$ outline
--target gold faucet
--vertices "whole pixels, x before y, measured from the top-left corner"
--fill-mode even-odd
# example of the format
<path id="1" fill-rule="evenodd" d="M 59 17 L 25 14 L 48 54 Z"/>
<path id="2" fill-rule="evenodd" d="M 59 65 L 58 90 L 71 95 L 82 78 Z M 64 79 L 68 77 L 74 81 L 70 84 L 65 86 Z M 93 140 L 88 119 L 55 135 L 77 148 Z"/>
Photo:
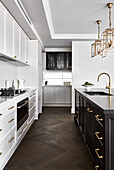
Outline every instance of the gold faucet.
<path id="1" fill-rule="evenodd" d="M 109 74 L 104 72 L 100 74 L 99 75 L 97 81 L 99 81 L 100 76 L 104 74 L 108 76 L 109 78 L 109 85 L 108 87 L 106 83 L 106 89 L 109 89 L 109 94 L 111 94 L 111 78 Z"/>

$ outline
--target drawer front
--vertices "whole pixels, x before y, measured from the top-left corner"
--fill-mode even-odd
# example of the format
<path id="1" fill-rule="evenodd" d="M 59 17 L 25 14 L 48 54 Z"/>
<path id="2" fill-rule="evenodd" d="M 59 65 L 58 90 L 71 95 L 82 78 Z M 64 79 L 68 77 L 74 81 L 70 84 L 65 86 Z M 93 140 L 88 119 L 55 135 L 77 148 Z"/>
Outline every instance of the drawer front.
<path id="1" fill-rule="evenodd" d="M 105 135 L 104 131 L 104 128 L 102 127 L 101 126 L 98 122 L 98 120 L 97 122 L 95 118 L 95 140 L 100 141 L 98 142 L 102 145 L 100 146 L 104 146 L 105 137 L 104 133 Z"/>
<path id="2" fill-rule="evenodd" d="M 97 110 L 95 117 L 96 121 L 103 127 L 104 127 L 104 114 L 103 114 L 98 111 Z"/>
<path id="3" fill-rule="evenodd" d="M 29 102 L 29 110 L 34 107 L 32 106 L 35 106 L 36 104 L 36 96 L 34 96 Z"/>
<path id="4" fill-rule="evenodd" d="M 95 165 L 95 170 L 104 170 L 104 166 L 102 162 L 98 159 L 97 154 L 95 157 L 94 167 Z"/>
<path id="5" fill-rule="evenodd" d="M 0 120 L 3 120 L 5 116 L 11 115 L 10 114 L 11 112 L 15 110 L 15 103 L 11 103 L 13 104 L 7 105 L 3 108 L 1 109 L 0 107 Z"/>
<path id="6" fill-rule="evenodd" d="M 29 98 L 31 98 L 36 95 L 36 91 L 32 91 L 31 93 L 30 91 Z"/>
<path id="7" fill-rule="evenodd" d="M 7 153 L 12 147 L 15 143 L 16 142 L 15 133 L 15 128 L 10 134 L 0 146 L 0 159 L 4 158 L 4 157 Z"/>
<path id="8" fill-rule="evenodd" d="M 34 106 L 29 112 L 29 121 L 33 118 L 36 112 L 36 106 Z"/>
<path id="9" fill-rule="evenodd" d="M 22 135 L 25 129 L 27 128 L 28 124 L 28 120 L 21 126 L 23 127 L 19 127 L 21 128 L 17 131 L 17 136 L 19 139 Z"/>
<path id="10" fill-rule="evenodd" d="M 15 111 L 11 112 L 11 115 L 4 120 L 3 123 L 0 124 L 0 141 L 8 132 L 9 131 L 15 126 Z"/>
<path id="11" fill-rule="evenodd" d="M 104 155 L 105 157 L 104 151 L 105 153 L 104 148 L 105 147 L 101 146 L 102 145 L 98 142 L 100 141 L 95 140 L 95 153 L 97 154 L 95 154 L 97 158 L 98 160 L 99 158 L 100 163 L 101 161 L 103 165 L 104 163 L 104 159 L 105 161 Z"/>

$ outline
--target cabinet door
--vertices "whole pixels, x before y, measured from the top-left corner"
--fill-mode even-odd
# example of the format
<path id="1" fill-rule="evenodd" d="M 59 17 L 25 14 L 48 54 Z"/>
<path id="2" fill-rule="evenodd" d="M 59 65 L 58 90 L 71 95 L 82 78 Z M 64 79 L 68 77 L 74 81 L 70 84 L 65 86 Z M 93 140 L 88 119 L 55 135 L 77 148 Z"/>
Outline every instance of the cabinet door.
<path id="1" fill-rule="evenodd" d="M 26 55 L 25 58 L 25 62 L 30 64 L 30 40 L 26 35 L 26 53 L 25 51 Z"/>
<path id="2" fill-rule="evenodd" d="M 95 153 L 94 142 L 95 139 L 93 138 L 95 137 L 94 132 L 94 111 L 93 107 L 89 104 L 87 102 L 86 116 L 86 142 L 93 158 L 94 158 Z"/>
<path id="3" fill-rule="evenodd" d="M 20 60 L 24 62 L 26 62 L 26 36 L 23 30 L 21 30 L 20 35 Z"/>
<path id="4" fill-rule="evenodd" d="M 5 37 L 6 37 L 5 42 L 5 51 L 6 55 L 11 56 L 9 57 L 13 57 L 13 23 L 14 21 L 10 14 L 6 11 L 6 22 L 5 20 L 6 24 L 6 28 Z"/>
<path id="5" fill-rule="evenodd" d="M 66 87 L 68 86 L 64 87 L 65 89 L 64 95 L 65 97 L 65 103 L 66 103 L 70 104 L 71 102 L 71 87 Z"/>
<path id="6" fill-rule="evenodd" d="M 66 52 L 65 55 L 65 69 L 67 70 L 71 70 L 72 68 L 72 53 L 70 52 Z"/>
<path id="7" fill-rule="evenodd" d="M 13 47 L 14 51 L 13 54 L 14 58 L 19 58 L 19 33 L 20 29 L 19 25 L 15 22 L 14 23 L 14 43 Z"/>
<path id="8" fill-rule="evenodd" d="M 84 98 L 81 96 L 79 96 L 79 124 L 81 128 L 83 134 L 84 130 Z"/>
<path id="9" fill-rule="evenodd" d="M 57 53 L 57 69 L 61 70 L 65 68 L 65 57 L 64 53 Z"/>
<path id="10" fill-rule="evenodd" d="M 44 103 L 54 103 L 55 101 L 55 90 L 54 86 L 52 87 L 51 87 L 47 86 L 49 87 L 45 86 L 44 89 Z"/>
<path id="11" fill-rule="evenodd" d="M 56 53 L 46 53 L 46 69 L 49 70 L 55 70 L 56 68 Z"/>
<path id="12" fill-rule="evenodd" d="M 4 33 L 5 35 L 4 29 L 5 31 L 4 26 L 4 13 L 5 9 L 3 7 L 1 3 L 0 5 L 0 53 L 4 53 Z"/>
<path id="13" fill-rule="evenodd" d="M 57 87 L 56 85 L 55 90 L 55 103 L 64 103 L 65 101 L 65 87 L 58 87 L 60 86 Z"/>

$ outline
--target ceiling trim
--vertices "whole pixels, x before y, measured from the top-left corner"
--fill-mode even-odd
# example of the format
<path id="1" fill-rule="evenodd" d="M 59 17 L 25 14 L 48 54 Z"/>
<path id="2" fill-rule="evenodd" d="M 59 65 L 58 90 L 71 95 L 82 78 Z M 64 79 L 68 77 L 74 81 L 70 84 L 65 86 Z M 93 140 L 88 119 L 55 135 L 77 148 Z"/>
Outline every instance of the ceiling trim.
<path id="1" fill-rule="evenodd" d="M 22 0 L 14 0 L 15 3 L 19 9 L 25 19 L 32 30 L 34 34 L 35 34 L 43 49 L 44 49 L 44 45 L 41 39 L 34 26 L 31 20 L 30 19 L 30 18 L 25 9 L 21 1 Z M 21 7 L 20 5 L 21 3 Z M 19 2 L 19 3 L 18 4 L 18 2 Z"/>
<path id="2" fill-rule="evenodd" d="M 47 21 L 50 33 L 52 39 L 68 39 L 83 40 L 93 40 L 97 39 L 97 34 L 60 34 L 54 33 L 54 28 L 52 18 L 52 16 L 50 8 L 49 1 L 47 0 L 42 0 L 43 6 Z"/>

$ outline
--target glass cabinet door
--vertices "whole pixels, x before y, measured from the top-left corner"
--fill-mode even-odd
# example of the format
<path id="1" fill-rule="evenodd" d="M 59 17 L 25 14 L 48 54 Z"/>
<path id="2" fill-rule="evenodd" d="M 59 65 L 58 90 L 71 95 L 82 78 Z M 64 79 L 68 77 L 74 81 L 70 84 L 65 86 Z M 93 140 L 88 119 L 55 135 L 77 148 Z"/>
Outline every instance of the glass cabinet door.
<path id="1" fill-rule="evenodd" d="M 66 53 L 65 56 L 65 69 L 68 70 L 68 69 L 71 70 L 72 68 L 72 60 L 71 53 Z"/>
<path id="2" fill-rule="evenodd" d="M 48 53 L 46 59 L 47 60 L 46 63 L 46 68 L 49 69 L 56 69 L 56 57 L 54 53 Z"/>
<path id="3" fill-rule="evenodd" d="M 64 69 L 64 63 L 65 65 L 64 60 L 64 53 L 57 53 L 57 69 Z"/>

